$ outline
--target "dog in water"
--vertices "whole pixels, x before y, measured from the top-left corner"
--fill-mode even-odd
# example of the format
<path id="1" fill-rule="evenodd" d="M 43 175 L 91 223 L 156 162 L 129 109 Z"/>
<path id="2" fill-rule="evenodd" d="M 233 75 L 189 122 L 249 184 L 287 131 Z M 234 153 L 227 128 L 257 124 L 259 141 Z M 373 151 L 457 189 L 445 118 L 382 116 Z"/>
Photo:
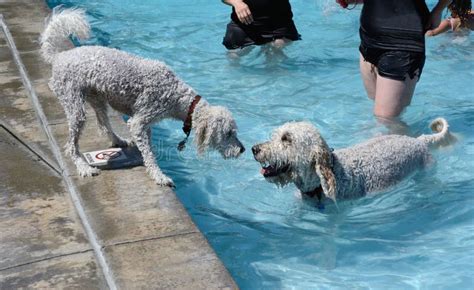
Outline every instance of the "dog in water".
<path id="1" fill-rule="evenodd" d="M 416 170 L 424 167 L 431 162 L 430 148 L 450 138 L 447 120 L 439 118 L 431 122 L 432 135 L 422 135 L 416 138 L 399 135 L 388 135 L 377 137 L 351 147 L 333 150 L 329 147 L 316 128 L 308 122 L 293 122 L 287 123 L 275 130 L 270 141 L 259 144 L 252 147 L 254 157 L 262 166 L 261 172 L 267 181 L 283 186 L 289 183 L 294 183 L 304 196 L 317 197 L 320 203 L 324 197 L 334 200 L 355 198 L 363 196 L 368 193 L 380 191 L 396 184 Z"/>
<path id="2" fill-rule="evenodd" d="M 49 86 L 58 98 L 65 111 L 69 125 L 69 138 L 65 147 L 81 176 L 91 176 L 99 173 L 99 169 L 89 166 L 80 153 L 78 141 L 86 120 L 85 103 L 89 103 L 95 111 L 99 127 L 112 141 L 112 146 L 128 146 L 135 144 L 141 153 L 148 172 L 158 185 L 173 186 L 172 180 L 161 172 L 150 145 L 150 125 L 166 118 L 173 118 L 184 122 L 183 129 L 188 137 L 193 128 L 195 132 L 195 141 L 200 155 L 208 149 L 218 150 L 224 158 L 236 158 L 246 150 L 237 137 L 237 127 L 232 115 L 226 108 L 219 106 L 211 106 L 190 87 L 181 80 L 162 62 L 138 57 L 116 49 L 98 46 L 71 47 L 69 37 L 74 36 L 80 39 L 86 39 L 89 35 L 90 27 L 83 10 L 76 9 L 54 10 L 41 37 L 41 52 L 44 59 L 52 65 L 52 76 Z M 113 131 L 107 116 L 108 106 L 131 117 L 127 122 L 131 135 L 132 141 L 123 139 Z"/>

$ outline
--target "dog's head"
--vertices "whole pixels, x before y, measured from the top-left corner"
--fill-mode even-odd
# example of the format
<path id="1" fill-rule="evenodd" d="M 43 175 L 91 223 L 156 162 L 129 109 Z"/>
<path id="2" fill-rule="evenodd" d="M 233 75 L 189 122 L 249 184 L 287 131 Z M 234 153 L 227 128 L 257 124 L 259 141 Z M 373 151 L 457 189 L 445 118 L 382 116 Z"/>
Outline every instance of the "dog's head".
<path id="1" fill-rule="evenodd" d="M 309 123 L 305 122 L 291 122 L 285 124 L 274 131 L 270 140 L 252 147 L 253 154 L 256 160 L 261 163 L 262 167 L 261 172 L 267 181 L 275 183 L 282 186 L 292 182 L 303 192 L 309 192 L 321 186 L 325 195 L 335 201 L 336 183 L 332 168 L 332 154 L 328 146 L 315 127 Z"/>
<path id="2" fill-rule="evenodd" d="M 214 106 L 204 105 L 197 108 L 193 118 L 193 126 L 195 130 L 195 140 L 199 154 L 203 154 L 206 150 L 211 149 L 217 150 L 224 158 L 236 158 L 246 150 L 237 137 L 237 127 L 230 111 L 223 107 L 219 106 Z"/>

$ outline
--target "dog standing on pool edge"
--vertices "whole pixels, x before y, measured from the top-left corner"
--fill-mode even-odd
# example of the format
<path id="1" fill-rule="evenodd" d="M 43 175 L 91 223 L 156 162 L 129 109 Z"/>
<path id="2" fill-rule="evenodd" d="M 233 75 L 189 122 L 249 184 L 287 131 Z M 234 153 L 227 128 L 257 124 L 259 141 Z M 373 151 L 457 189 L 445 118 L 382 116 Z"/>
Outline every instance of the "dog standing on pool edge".
<path id="1" fill-rule="evenodd" d="M 380 191 L 394 185 L 415 171 L 429 164 L 432 159 L 428 148 L 447 140 L 450 136 L 446 120 L 439 118 L 432 122 L 431 127 L 434 134 L 428 135 L 422 135 L 417 138 L 399 135 L 388 135 L 377 137 L 351 147 L 336 150 L 332 151 L 315 127 L 307 122 L 293 122 L 287 123 L 275 130 L 270 141 L 253 146 L 252 150 L 255 158 L 262 166 L 261 172 L 267 181 L 275 183 L 282 186 L 292 182 L 304 195 L 321 199 L 325 197 L 332 199 L 346 199 L 360 197 L 372 192 Z"/>
<path id="2" fill-rule="evenodd" d="M 45 60 L 52 65 L 52 77 L 49 84 L 51 90 L 55 93 L 64 109 L 69 125 L 69 138 L 66 146 L 66 153 L 70 155 L 81 177 L 99 174 L 100 170 L 89 165 L 80 154 L 78 141 L 86 120 L 85 107 L 86 101 L 91 105 L 95 112 L 100 130 L 106 134 L 112 142 L 112 146 L 128 146 L 134 143 L 141 152 L 147 171 L 159 185 L 173 185 L 172 180 L 163 173 L 157 164 L 150 145 L 150 125 L 169 117 L 184 121 L 183 129 L 188 136 L 191 130 L 195 128 L 195 142 L 200 154 L 209 149 L 217 149 L 224 158 L 237 158 L 245 149 L 237 137 L 237 127 L 232 115 L 226 108 L 219 106 L 211 106 L 179 78 L 162 62 L 142 58 L 114 49 L 98 46 L 85 46 L 68 49 L 69 37 L 72 35 L 84 40 L 88 37 L 90 28 L 83 10 L 76 9 L 54 10 L 41 37 L 41 53 Z M 127 123 L 133 141 L 124 140 L 114 133 L 107 117 L 108 104 L 114 109 L 131 117 Z"/>

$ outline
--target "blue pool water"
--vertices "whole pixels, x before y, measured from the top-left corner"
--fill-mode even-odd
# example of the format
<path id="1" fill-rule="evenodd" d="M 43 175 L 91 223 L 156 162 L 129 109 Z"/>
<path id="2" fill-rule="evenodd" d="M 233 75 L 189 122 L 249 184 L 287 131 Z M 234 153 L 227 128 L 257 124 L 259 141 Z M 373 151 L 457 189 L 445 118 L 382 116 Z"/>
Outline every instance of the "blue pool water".
<path id="1" fill-rule="evenodd" d="M 296 189 L 291 186 L 282 189 L 264 181 L 259 172 L 259 164 L 254 161 L 249 150 L 239 160 L 225 161 L 213 154 L 197 159 L 195 149 L 190 145 L 182 155 L 176 152 L 176 144 L 182 139 L 181 122 L 168 121 L 154 127 L 153 137 L 160 166 L 177 183 L 177 194 L 242 289 L 369 289 L 472 289 L 474 272 L 474 131 L 474 34 L 461 38 L 448 34 L 427 40 L 427 63 L 412 104 L 402 117 L 415 135 L 429 133 L 428 123 L 439 115 L 445 117 L 460 140 L 455 146 L 434 152 L 437 162 L 434 167 L 417 174 L 385 193 L 356 200 L 339 203 L 339 211 L 329 205 L 323 212 L 295 196 Z M 272 129 L 289 120 L 308 120 L 317 125 L 330 146 L 337 148 L 347 146 L 385 132 L 385 128 L 377 124 L 371 113 L 372 103 L 366 96 L 358 73 L 358 24 L 359 10 L 347 11 L 338 9 L 332 0 L 292 0 L 295 22 L 303 39 L 284 50 L 285 55 L 267 55 L 258 48 L 239 60 L 229 59 L 221 42 L 231 9 L 218 1 L 156 0 L 49 0 L 50 7 L 61 4 L 86 8 L 92 25 L 94 36 L 88 43 L 114 47 L 146 57 L 163 60 L 183 79 L 213 104 L 225 105 L 231 109 L 239 126 L 239 136 L 248 149 L 255 143 L 267 139 Z"/>

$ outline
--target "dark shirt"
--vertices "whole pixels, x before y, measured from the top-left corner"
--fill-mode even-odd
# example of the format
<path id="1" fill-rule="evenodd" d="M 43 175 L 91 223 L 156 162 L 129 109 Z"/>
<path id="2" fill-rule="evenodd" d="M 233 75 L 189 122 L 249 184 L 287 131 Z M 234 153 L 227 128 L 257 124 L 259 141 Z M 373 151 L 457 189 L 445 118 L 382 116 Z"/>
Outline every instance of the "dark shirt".
<path id="1" fill-rule="evenodd" d="M 286 26 L 290 23 L 293 23 L 292 19 L 293 15 L 291 10 L 291 6 L 288 0 L 243 0 L 248 5 L 253 17 L 254 21 L 249 25 L 261 30 L 266 31 L 273 31 L 276 29 Z M 231 17 L 235 23 L 241 24 L 241 22 L 239 21 L 234 9 L 233 9 Z"/>
<path id="2" fill-rule="evenodd" d="M 429 18 L 429 11 L 424 0 L 365 0 L 361 15 L 360 24 L 360 35 L 362 43 L 365 47 L 393 50 L 400 50 L 420 52 L 424 52 L 425 48 L 425 31 L 424 27 Z"/>

